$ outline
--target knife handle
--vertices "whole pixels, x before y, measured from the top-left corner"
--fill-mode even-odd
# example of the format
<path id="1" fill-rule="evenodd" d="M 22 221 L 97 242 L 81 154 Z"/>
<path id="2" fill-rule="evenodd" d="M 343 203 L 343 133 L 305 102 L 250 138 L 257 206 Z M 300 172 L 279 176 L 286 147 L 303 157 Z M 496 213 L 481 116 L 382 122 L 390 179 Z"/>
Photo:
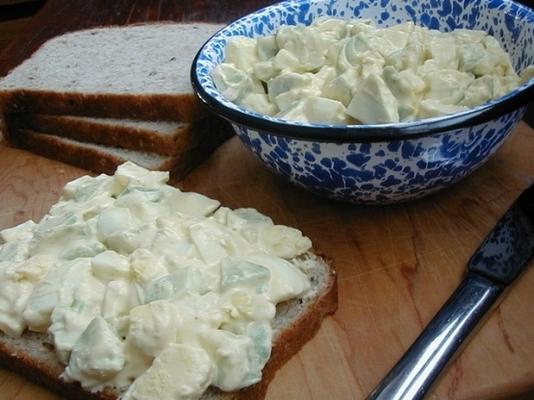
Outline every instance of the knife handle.
<path id="1" fill-rule="evenodd" d="M 462 343 L 503 291 L 504 287 L 480 275 L 469 272 L 456 290 L 400 360 L 369 396 L 367 400 L 395 400 L 422 399 L 429 389 L 434 381 Z"/>

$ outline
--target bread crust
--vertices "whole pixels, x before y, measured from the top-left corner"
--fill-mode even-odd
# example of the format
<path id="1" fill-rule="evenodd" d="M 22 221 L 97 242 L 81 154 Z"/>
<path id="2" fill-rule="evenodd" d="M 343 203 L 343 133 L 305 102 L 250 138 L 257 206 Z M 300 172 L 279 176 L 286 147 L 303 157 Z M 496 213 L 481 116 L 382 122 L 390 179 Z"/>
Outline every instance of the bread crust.
<path id="1" fill-rule="evenodd" d="M 154 130 L 139 128 L 127 125 L 101 123 L 87 119 L 70 118 L 66 116 L 61 116 L 41 114 L 17 114 L 5 114 L 5 118 L 9 120 L 9 124 L 17 127 L 69 138 L 83 142 L 93 143 L 139 151 L 151 152 L 163 155 L 174 156 L 185 150 L 194 138 L 193 134 L 198 128 L 194 126 L 198 121 L 178 127 L 173 134 L 162 134 Z"/>
<path id="2" fill-rule="evenodd" d="M 228 400 L 258 400 L 264 398 L 269 384 L 274 377 L 277 370 L 299 351 L 301 347 L 317 333 L 324 318 L 336 312 L 337 308 L 337 282 L 335 270 L 332 266 L 330 261 L 323 259 L 328 267 L 328 280 L 320 295 L 307 307 L 302 315 L 287 328 L 281 331 L 273 345 L 271 357 L 264 368 L 262 380 L 258 383 L 238 391 L 230 392 L 224 392 L 210 387 L 209 392 L 210 399 Z M 68 399 L 107 400 L 114 400 L 118 398 L 117 392 L 107 389 L 101 392 L 91 393 L 84 390 L 79 383 L 67 383 L 60 379 L 59 374 L 63 371 L 59 367 L 51 368 L 47 365 L 36 362 L 32 358 L 20 353 L 5 345 L 2 339 L 4 335 L 0 333 L 0 364 L 8 369 L 16 371 L 30 379 L 46 386 L 52 390 Z M 202 399 L 206 398 L 205 394 Z"/>
<path id="3" fill-rule="evenodd" d="M 58 137 L 19 127 L 10 120 L 6 120 L 5 137 L 10 145 L 33 152 L 42 156 L 69 164 L 98 173 L 113 174 L 118 166 L 123 163 L 125 159 L 106 152 L 104 147 L 102 150 L 76 146 L 71 143 L 67 143 Z M 181 150 L 160 164 L 158 169 L 171 172 L 171 179 L 176 180 L 182 179 L 195 167 L 210 156 L 223 142 L 233 135 L 233 131 L 229 125 L 214 117 L 210 117 L 196 122 L 188 137 L 190 142 L 183 144 Z"/>
<path id="4" fill-rule="evenodd" d="M 207 115 L 207 110 L 200 102 L 193 93 L 171 94 L 138 94 L 59 92 L 39 90 L 16 89 L 0 91 L 0 109 L 5 113 L 43 113 L 57 115 L 72 115 L 90 117 L 113 118 L 124 118 L 155 121 L 162 120 L 168 120 L 182 122 L 191 122 L 200 120 Z"/>
<path id="5" fill-rule="evenodd" d="M 27 129 L 10 129 L 8 136 L 12 144 L 22 149 L 28 150 L 39 155 L 69 164 L 98 173 L 112 174 L 123 161 L 120 157 L 93 149 L 76 147 L 64 142 L 58 137 L 47 135 L 46 137 L 37 132 Z"/>
<path id="6" fill-rule="evenodd" d="M 83 390 L 79 383 L 75 382 L 66 382 L 59 378 L 60 374 L 64 371 L 57 365 L 52 365 L 44 363 L 34 359 L 27 354 L 11 347 L 2 340 L 3 333 L 0 333 L 0 366 L 24 376 L 29 379 L 39 384 L 47 387 L 53 391 L 69 399 L 90 400 L 117 400 L 117 395 L 112 390 L 106 389 L 104 391 L 93 393 Z"/>

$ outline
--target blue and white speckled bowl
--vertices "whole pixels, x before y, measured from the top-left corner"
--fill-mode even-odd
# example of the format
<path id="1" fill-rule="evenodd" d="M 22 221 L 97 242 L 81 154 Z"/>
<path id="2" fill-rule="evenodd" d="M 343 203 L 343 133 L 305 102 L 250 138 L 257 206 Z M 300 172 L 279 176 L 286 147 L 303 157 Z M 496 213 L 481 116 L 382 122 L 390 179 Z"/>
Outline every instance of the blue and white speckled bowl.
<path id="1" fill-rule="evenodd" d="M 311 191 L 331 198 L 358 203 L 389 203 L 422 197 L 446 187 L 466 176 L 482 164 L 498 149 L 525 112 L 525 104 L 532 99 L 534 92 L 534 79 L 505 96 L 465 112 L 443 117 L 396 124 L 338 126 L 327 125 L 293 123 L 247 111 L 224 98 L 216 89 L 210 76 L 212 68 L 223 61 L 227 38 L 236 35 L 255 37 L 273 33 L 283 24 L 309 24 L 318 17 L 327 15 L 345 19 L 356 18 L 372 18 L 379 25 L 388 26 L 411 20 L 417 24 L 444 31 L 460 28 L 481 29 L 493 34 L 509 53 L 516 71 L 534 63 L 534 11 L 509 0 L 368 0 L 364 1 L 303 0 L 282 2 L 248 15 L 232 23 L 214 35 L 200 50 L 192 66 L 191 77 L 195 92 L 208 107 L 231 122 L 240 139 L 269 167 L 294 183 Z"/>

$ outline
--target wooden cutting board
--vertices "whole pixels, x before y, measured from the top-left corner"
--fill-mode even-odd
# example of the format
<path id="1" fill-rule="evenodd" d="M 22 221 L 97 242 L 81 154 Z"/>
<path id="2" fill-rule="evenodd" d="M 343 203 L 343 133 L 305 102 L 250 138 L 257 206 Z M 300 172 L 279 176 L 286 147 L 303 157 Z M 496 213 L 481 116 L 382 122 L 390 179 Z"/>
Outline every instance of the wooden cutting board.
<path id="1" fill-rule="evenodd" d="M 483 167 L 454 187 L 427 198 L 406 204 L 383 207 L 367 207 L 342 204 L 322 199 L 294 187 L 269 171 L 234 137 L 222 146 L 212 157 L 178 185 L 181 189 L 199 192 L 218 199 L 228 207 L 254 207 L 273 218 L 276 222 L 297 227 L 312 239 L 316 247 L 332 258 L 338 270 L 339 286 L 339 312 L 324 322 L 317 336 L 279 371 L 268 392 L 268 400 L 291 399 L 363 399 L 408 347 L 460 282 L 467 260 L 483 238 L 522 190 L 534 181 L 534 131 L 522 122 L 500 151 Z M 534 398 L 534 271 L 531 267 L 518 281 L 437 384 L 428 399 L 483 399 L 510 398 L 523 393 L 522 398 Z M 129 23 L 158 19 L 228 21 L 263 5 L 264 1 L 151 1 L 126 2 L 84 1 L 59 2 L 50 0 L 28 26 L 24 34 L 0 56 L 0 75 L 25 58 L 47 38 L 69 30 L 113 23 Z M 0 228 L 8 227 L 30 218 L 38 221 L 59 197 L 62 185 L 86 171 L 0 145 Z M 0 399 L 57 399 L 55 395 L 5 370 L 0 370 Z"/>

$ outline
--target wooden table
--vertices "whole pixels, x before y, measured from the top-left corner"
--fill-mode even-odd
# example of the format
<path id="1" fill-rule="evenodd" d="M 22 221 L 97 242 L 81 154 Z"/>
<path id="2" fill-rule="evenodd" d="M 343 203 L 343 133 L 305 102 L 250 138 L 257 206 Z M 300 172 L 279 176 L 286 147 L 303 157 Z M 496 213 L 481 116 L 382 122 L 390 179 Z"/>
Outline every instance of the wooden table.
<path id="1" fill-rule="evenodd" d="M 534 131 L 522 122 L 500 151 L 483 167 L 454 187 L 425 199 L 405 204 L 385 207 L 366 207 L 341 204 L 319 198 L 293 186 L 268 171 L 235 137 L 224 144 L 212 157 L 178 185 L 181 189 L 197 191 L 218 199 L 228 207 L 254 207 L 271 216 L 276 222 L 297 227 L 311 238 L 316 247 L 333 259 L 338 271 L 339 285 L 339 311 L 324 322 L 317 336 L 279 371 L 268 392 L 267 399 L 363 399 L 408 347 L 459 283 L 467 261 L 482 239 L 523 189 L 534 181 Z M 437 384 L 428 399 L 483 399 L 508 398 L 523 393 L 524 398 L 534 397 L 534 268 L 523 275 Z M 18 42 L 0 57 L 0 74 L 21 60 L 47 38 L 66 30 L 94 25 L 99 21 L 121 23 L 150 19 L 164 19 L 167 14 L 179 19 L 230 19 L 261 5 L 259 1 L 247 3 L 238 10 L 230 1 L 221 2 L 229 6 L 224 17 L 214 11 L 214 2 L 183 1 L 179 6 L 172 2 L 146 2 L 137 2 L 129 9 L 123 1 L 114 2 L 111 10 L 85 4 L 82 0 L 67 3 L 49 1 Z M 0 229 L 31 218 L 38 221 L 58 198 L 63 184 L 87 172 L 0 144 Z M 58 398 L 49 392 L 5 370 L 0 370 L 0 398 L 21 400 Z M 43 24 L 53 16 L 69 16 L 67 25 Z M 159 14 L 152 9 L 160 5 Z"/>

